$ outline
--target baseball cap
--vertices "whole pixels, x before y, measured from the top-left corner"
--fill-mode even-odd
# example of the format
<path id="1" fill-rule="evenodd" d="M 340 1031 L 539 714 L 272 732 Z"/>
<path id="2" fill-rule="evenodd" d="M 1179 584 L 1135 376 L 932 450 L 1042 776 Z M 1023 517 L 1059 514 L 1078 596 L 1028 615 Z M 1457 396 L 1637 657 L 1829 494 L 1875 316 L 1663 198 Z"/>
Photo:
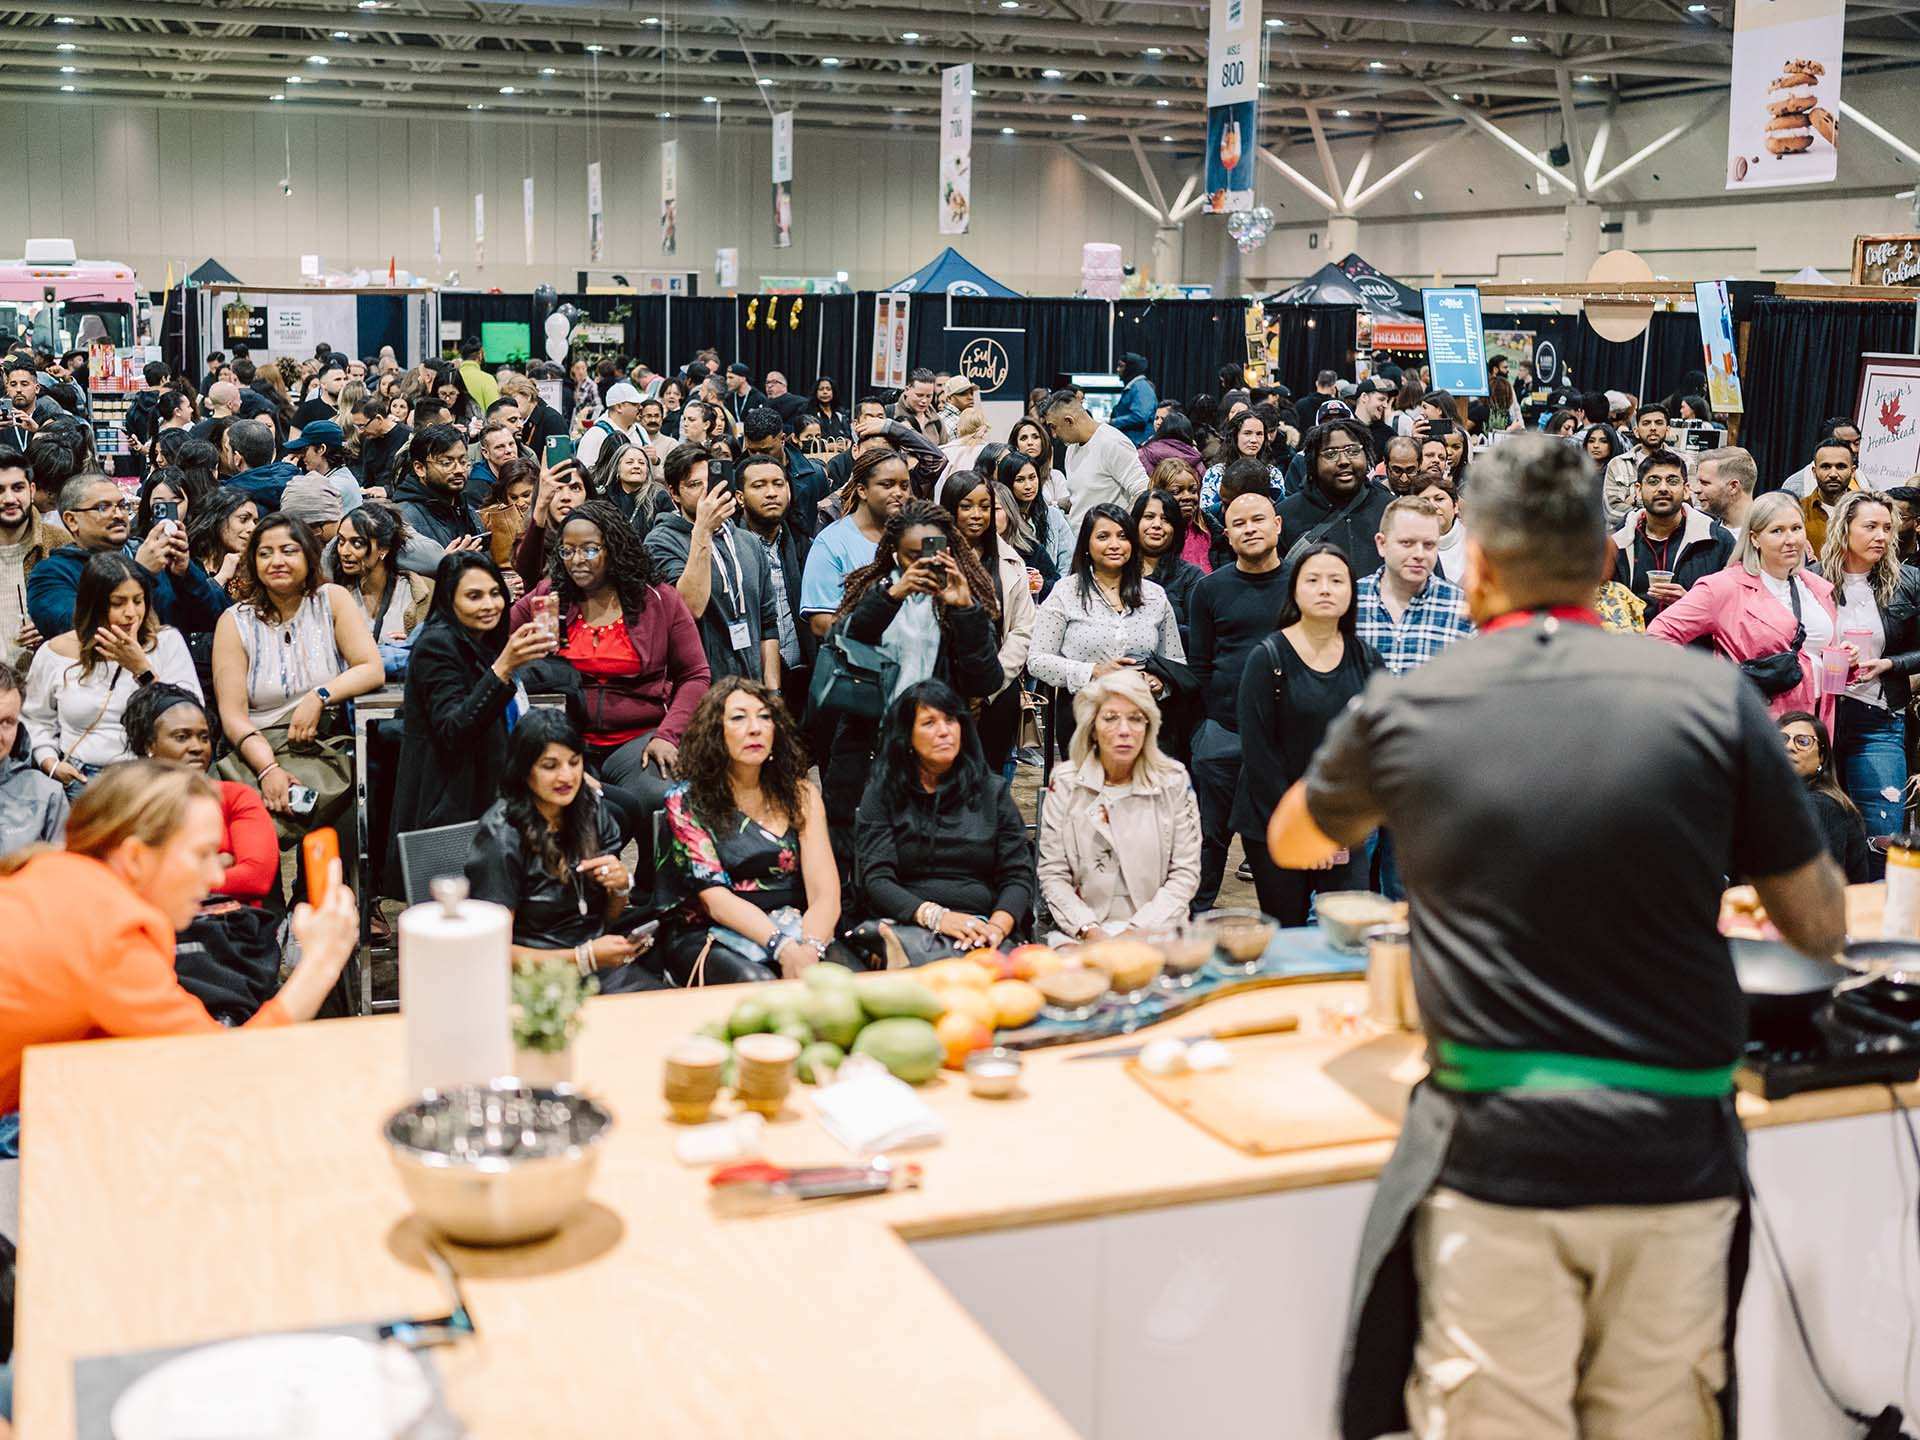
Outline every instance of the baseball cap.
<path id="1" fill-rule="evenodd" d="M 336 352 L 332 352 L 320 363 L 320 373 L 324 373 L 334 370 L 345 371 L 349 369 L 346 357 Z"/>
<path id="2" fill-rule="evenodd" d="M 341 428 L 336 422 L 328 420 L 316 420 L 304 427 L 298 437 L 289 441 L 282 449 L 283 453 L 291 454 L 316 446 L 335 448 L 344 447 L 345 437 Z"/>
<path id="3" fill-rule="evenodd" d="M 977 390 L 977 383 L 964 375 L 955 374 L 949 377 L 942 388 L 942 398 L 951 398 L 966 392 Z"/>
<path id="4" fill-rule="evenodd" d="M 751 379 L 752 372 L 749 366 L 742 362 L 736 362 L 727 366 L 727 373 L 745 378 Z"/>
<path id="5" fill-rule="evenodd" d="M 343 514 L 343 502 L 339 491 L 322 475 L 306 475 L 290 480 L 284 488 L 279 508 L 280 512 L 314 525 L 340 522 Z"/>
<path id="6" fill-rule="evenodd" d="M 1345 402 L 1336 399 L 1323 402 L 1316 410 L 1315 423 L 1320 424 L 1333 419 L 1353 418 L 1353 411 Z"/>
<path id="7" fill-rule="evenodd" d="M 1379 394 L 1391 396 L 1397 393 L 1397 387 L 1390 381 L 1380 375 L 1371 375 L 1358 382 L 1355 394 Z"/>
<path id="8" fill-rule="evenodd" d="M 619 404 L 627 404 L 640 405 L 644 398 L 638 388 L 626 381 L 620 381 L 609 387 L 604 397 L 604 404 L 610 407 Z"/>

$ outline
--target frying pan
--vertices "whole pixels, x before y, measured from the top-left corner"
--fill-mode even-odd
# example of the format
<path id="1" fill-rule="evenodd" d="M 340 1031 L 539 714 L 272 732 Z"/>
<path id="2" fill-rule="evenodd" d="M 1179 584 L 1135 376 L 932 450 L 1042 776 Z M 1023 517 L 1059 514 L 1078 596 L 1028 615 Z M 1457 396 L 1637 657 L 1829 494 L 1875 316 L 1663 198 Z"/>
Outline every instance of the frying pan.
<path id="1" fill-rule="evenodd" d="M 1835 985 L 1849 977 L 1849 969 L 1831 960 L 1808 957 L 1781 941 L 1733 938 L 1728 943 L 1742 992 L 1748 1003 L 1750 1029 L 1757 1037 L 1783 1026 L 1790 1027 L 1808 1022 L 1815 1011 L 1832 996 Z M 1920 969 L 1920 950 L 1909 947 L 1916 961 Z"/>

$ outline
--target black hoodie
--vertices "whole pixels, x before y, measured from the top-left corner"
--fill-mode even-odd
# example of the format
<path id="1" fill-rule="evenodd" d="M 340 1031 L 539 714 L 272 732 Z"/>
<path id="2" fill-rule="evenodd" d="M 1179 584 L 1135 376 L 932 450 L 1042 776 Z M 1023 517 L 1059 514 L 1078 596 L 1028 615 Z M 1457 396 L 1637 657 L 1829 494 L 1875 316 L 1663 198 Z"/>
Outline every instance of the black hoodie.
<path id="1" fill-rule="evenodd" d="M 417 533 L 445 547 L 456 539 L 483 532 L 477 527 L 463 499 L 434 490 L 416 475 L 408 474 L 390 490 L 390 500 L 401 512 L 410 527 Z"/>

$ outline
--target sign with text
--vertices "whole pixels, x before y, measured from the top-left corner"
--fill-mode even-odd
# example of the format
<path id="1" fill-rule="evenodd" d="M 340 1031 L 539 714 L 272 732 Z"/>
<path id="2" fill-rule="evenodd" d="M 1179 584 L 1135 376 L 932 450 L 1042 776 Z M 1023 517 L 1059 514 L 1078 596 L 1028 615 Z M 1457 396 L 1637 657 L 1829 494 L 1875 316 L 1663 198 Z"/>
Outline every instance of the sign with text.
<path id="1" fill-rule="evenodd" d="M 940 195 L 939 232 L 944 235 L 968 233 L 970 223 L 971 139 L 973 65 L 966 64 L 945 69 L 941 73 L 942 97 L 939 166 Z"/>
<path id="2" fill-rule="evenodd" d="M 1727 287 L 1724 281 L 1695 283 L 1696 303 L 1711 407 L 1719 414 L 1744 412 L 1742 387 L 1737 365 L 1737 348 Z"/>
<path id="3" fill-rule="evenodd" d="M 1208 133 L 1205 160 L 1205 209 L 1212 213 L 1252 210 L 1254 204 L 1256 137 L 1255 129 L 1259 79 L 1262 0 L 1212 0 L 1209 27 L 1207 94 Z"/>
<path id="4" fill-rule="evenodd" d="M 1736 0 L 1728 126 L 1726 190 L 1739 191 L 1833 182 L 1836 176 L 1845 0 Z"/>
<path id="5" fill-rule="evenodd" d="M 963 376 L 975 384 L 982 400 L 1001 398 L 1019 399 L 1023 404 L 1029 388 L 1027 362 L 1026 331 L 1017 329 L 975 330 L 956 328 L 943 331 L 940 368 L 952 374 Z"/>
<path id="6" fill-rule="evenodd" d="M 1476 287 L 1423 288 L 1425 338 L 1433 388 L 1458 396 L 1485 397 L 1489 390 L 1481 298 Z"/>
<path id="7" fill-rule="evenodd" d="M 1856 236 L 1851 276 L 1852 283 L 1920 288 L 1920 234 Z"/>
<path id="8" fill-rule="evenodd" d="M 906 292 L 882 292 L 875 296 L 874 325 L 870 374 L 871 385 L 877 389 L 904 389 L 908 372 L 907 353 L 911 295 Z"/>
<path id="9" fill-rule="evenodd" d="M 1855 422 L 1862 436 L 1856 475 L 1862 487 L 1878 490 L 1905 485 L 1920 471 L 1920 356 L 1879 353 L 1862 355 Z"/>

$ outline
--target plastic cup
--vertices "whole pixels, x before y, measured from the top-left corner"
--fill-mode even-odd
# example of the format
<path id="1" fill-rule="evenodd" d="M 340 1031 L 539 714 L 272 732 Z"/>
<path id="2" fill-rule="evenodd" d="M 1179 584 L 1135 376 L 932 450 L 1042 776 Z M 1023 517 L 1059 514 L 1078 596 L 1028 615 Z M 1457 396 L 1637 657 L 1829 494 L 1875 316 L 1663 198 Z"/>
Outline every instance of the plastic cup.
<path id="1" fill-rule="evenodd" d="M 1845 691 L 1852 662 L 1849 652 L 1841 646 L 1826 646 L 1819 653 L 1822 694 L 1836 695 Z"/>
<path id="2" fill-rule="evenodd" d="M 1649 585 L 1673 583 L 1674 572 L 1670 570 L 1650 569 L 1647 573 Z"/>

